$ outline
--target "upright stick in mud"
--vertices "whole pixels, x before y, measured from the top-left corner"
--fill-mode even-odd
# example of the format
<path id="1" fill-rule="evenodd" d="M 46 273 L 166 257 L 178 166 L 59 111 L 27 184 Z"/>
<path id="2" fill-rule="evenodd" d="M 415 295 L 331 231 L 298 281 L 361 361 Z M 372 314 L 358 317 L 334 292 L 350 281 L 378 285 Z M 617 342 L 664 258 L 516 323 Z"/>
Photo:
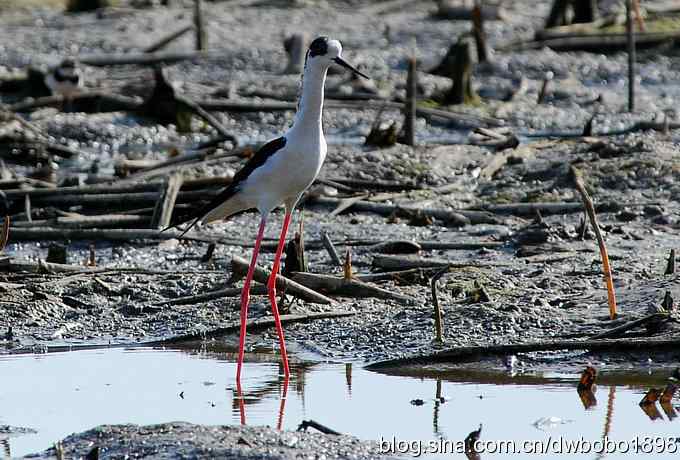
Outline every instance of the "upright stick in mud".
<path id="1" fill-rule="evenodd" d="M 615 319 L 617 315 L 617 307 L 612 275 L 608 254 L 605 242 L 598 223 L 593 203 L 583 183 L 580 173 L 572 165 L 571 172 L 575 186 L 578 191 L 581 195 L 583 203 L 590 220 L 597 239 L 600 251 L 608 296 L 608 301 L 611 320 Z"/>
<path id="2" fill-rule="evenodd" d="M 628 62 L 628 79 L 629 81 L 628 108 L 629 113 L 635 111 L 635 73 L 636 75 L 635 66 L 636 56 L 635 33 L 633 21 L 633 0 L 626 0 L 626 10 L 627 18 L 626 22 L 627 38 Z"/>

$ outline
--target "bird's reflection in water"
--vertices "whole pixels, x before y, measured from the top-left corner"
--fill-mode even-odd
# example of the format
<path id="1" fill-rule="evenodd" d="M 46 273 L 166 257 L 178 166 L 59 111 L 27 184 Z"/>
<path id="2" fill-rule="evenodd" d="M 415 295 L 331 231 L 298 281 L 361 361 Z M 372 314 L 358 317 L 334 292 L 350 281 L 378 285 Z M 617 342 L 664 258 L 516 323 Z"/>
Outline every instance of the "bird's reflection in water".
<path id="1" fill-rule="evenodd" d="M 292 373 L 290 378 L 285 376 L 282 365 L 279 363 L 279 372 L 274 376 L 264 382 L 254 389 L 244 391 L 242 384 L 238 381 L 233 389 L 232 408 L 234 414 L 238 413 L 239 420 L 242 425 L 247 425 L 247 407 L 257 405 L 268 398 L 272 394 L 276 393 L 280 401 L 276 422 L 277 429 L 282 429 L 284 421 L 286 404 L 288 393 L 289 384 L 292 383 L 297 394 L 304 400 L 305 384 L 305 375 L 316 365 L 312 363 L 302 363 L 292 366 Z"/>
<path id="2" fill-rule="evenodd" d="M 476 444 L 480 439 L 482 431 L 482 425 L 480 424 L 479 428 L 468 435 L 464 441 L 465 445 L 465 454 L 468 460 L 481 460 L 481 456 L 477 449 L 477 445 Z"/>

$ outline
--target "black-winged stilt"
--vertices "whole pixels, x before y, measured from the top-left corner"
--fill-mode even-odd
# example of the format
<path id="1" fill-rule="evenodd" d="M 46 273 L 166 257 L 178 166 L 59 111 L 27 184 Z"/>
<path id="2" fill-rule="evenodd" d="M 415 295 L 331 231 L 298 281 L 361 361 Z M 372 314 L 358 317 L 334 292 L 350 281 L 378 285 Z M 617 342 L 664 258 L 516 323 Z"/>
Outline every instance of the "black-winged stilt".
<path id="1" fill-rule="evenodd" d="M 247 313 L 250 296 L 250 287 L 268 216 L 272 210 L 281 204 L 285 204 L 285 215 L 272 270 L 267 286 L 279 341 L 285 375 L 289 376 L 289 368 L 283 332 L 276 301 L 276 276 L 279 272 L 281 256 L 291 218 L 291 214 L 302 194 L 315 180 L 325 159 L 327 147 L 322 128 L 322 113 L 324 97 L 324 87 L 328 68 L 333 64 L 338 64 L 365 78 L 366 76 L 341 58 L 342 49 L 341 42 L 320 36 L 312 42 L 306 55 L 301 94 L 296 115 L 292 126 L 284 135 L 265 144 L 235 175 L 231 184 L 192 217 L 193 221 L 184 232 L 188 231 L 199 221 L 206 223 L 226 218 L 241 211 L 255 208 L 261 213 L 261 219 L 252 257 L 241 295 L 241 305 L 239 351 L 236 379 L 240 381 L 244 352 Z"/>
<path id="2" fill-rule="evenodd" d="M 46 74 L 45 79 L 45 85 L 49 88 L 53 95 L 60 95 L 67 99 L 71 99 L 76 93 L 82 89 L 83 85 L 83 79 L 82 74 L 75 61 L 71 59 L 65 59 L 56 67 Z"/>

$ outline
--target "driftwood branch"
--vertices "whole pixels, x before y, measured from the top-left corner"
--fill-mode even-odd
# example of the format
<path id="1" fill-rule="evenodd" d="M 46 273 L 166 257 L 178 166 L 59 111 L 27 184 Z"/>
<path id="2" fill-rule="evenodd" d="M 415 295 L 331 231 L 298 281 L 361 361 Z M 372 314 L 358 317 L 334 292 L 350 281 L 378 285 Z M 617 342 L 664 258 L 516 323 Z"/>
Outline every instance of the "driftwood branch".
<path id="1" fill-rule="evenodd" d="M 281 275 L 277 275 L 276 288 L 281 291 L 292 294 L 303 300 L 320 304 L 330 304 L 333 302 L 330 298 L 318 293 L 311 289 Z M 249 267 L 249 262 L 244 259 L 234 256 L 231 263 L 232 271 L 232 282 L 246 275 Z M 271 271 L 260 267 L 255 267 L 254 280 L 264 284 L 268 281 Z"/>
<path id="2" fill-rule="evenodd" d="M 627 322 L 620 326 L 612 328 L 602 333 L 592 336 L 591 339 L 593 340 L 618 337 L 628 331 L 644 325 L 661 321 L 669 320 L 671 316 L 667 313 L 659 312 L 658 313 L 654 313 L 638 319 Z"/>
<path id="3" fill-rule="evenodd" d="M 330 295 L 355 298 L 375 298 L 391 300 L 404 305 L 412 305 L 420 303 L 415 298 L 395 293 L 393 291 L 381 288 L 352 278 L 348 279 L 328 275 L 299 272 L 291 276 L 294 281 L 315 291 Z"/>
<path id="4" fill-rule="evenodd" d="M 474 361 L 491 356 L 505 356 L 520 353 L 527 353 L 545 351 L 570 350 L 587 350 L 591 352 L 624 352 L 628 351 L 675 350 L 680 346 L 680 338 L 662 340 L 656 339 L 636 339 L 626 338 L 624 339 L 572 341 L 551 341 L 520 344 L 461 347 L 454 348 L 431 354 L 388 360 L 370 364 L 367 368 L 371 370 L 380 370 L 397 369 L 404 366 L 417 365 L 425 365 L 441 363 L 457 363 Z"/>

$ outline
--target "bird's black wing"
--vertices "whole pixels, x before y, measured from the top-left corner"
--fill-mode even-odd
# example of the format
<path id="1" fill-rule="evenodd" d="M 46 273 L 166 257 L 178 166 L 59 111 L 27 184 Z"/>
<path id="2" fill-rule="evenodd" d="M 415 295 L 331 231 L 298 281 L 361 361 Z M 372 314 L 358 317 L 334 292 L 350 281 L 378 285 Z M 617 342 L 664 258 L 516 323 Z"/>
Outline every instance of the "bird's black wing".
<path id="1" fill-rule="evenodd" d="M 163 230 L 164 231 L 192 220 L 194 221 L 181 233 L 180 237 L 184 235 L 212 210 L 231 198 L 239 189 L 242 184 L 250 175 L 254 171 L 261 166 L 272 156 L 286 145 L 286 138 L 282 136 L 267 143 L 258 150 L 234 176 L 231 183 L 209 202 L 194 212 L 191 216 L 180 221 Z"/>

